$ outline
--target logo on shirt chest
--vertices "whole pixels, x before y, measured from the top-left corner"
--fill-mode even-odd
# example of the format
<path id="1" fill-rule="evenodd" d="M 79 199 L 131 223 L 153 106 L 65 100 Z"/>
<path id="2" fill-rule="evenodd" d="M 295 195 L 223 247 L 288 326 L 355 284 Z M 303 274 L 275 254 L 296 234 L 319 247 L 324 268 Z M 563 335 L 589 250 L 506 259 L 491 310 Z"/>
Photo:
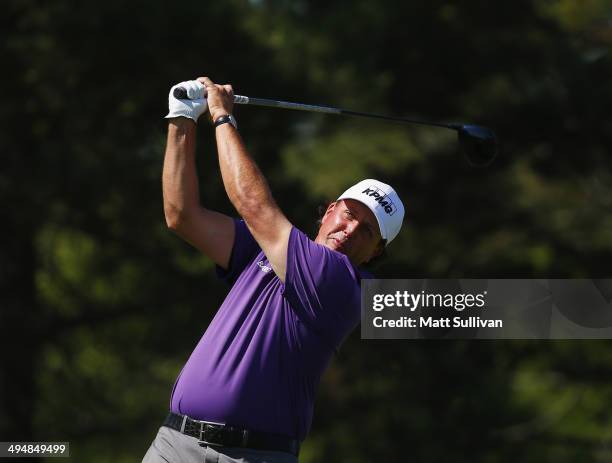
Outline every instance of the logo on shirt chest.
<path id="1" fill-rule="evenodd" d="M 257 264 L 260 268 L 262 272 L 267 273 L 269 273 L 271 270 L 272 272 L 272 267 L 269 266 L 264 264 L 264 260 L 260 260 L 262 261 L 257 262 Z"/>

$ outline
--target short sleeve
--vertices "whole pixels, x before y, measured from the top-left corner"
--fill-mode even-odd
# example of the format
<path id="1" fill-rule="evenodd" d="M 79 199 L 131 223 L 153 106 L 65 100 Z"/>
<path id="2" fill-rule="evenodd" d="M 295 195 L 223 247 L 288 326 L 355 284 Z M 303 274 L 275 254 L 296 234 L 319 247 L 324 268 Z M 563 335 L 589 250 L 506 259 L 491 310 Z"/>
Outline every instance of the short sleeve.
<path id="1" fill-rule="evenodd" d="M 294 226 L 289 239 L 287 257 L 287 266 L 284 295 L 302 322 L 323 337 L 333 349 L 337 349 L 345 338 L 360 322 L 360 275 L 346 256 L 314 242 Z"/>
<path id="2" fill-rule="evenodd" d="M 216 270 L 217 276 L 225 281 L 230 285 L 233 285 L 246 266 L 261 250 L 259 246 L 250 232 L 244 220 L 238 219 L 234 219 L 235 233 L 235 237 L 231 253 L 229 267 L 227 270 L 217 265 Z"/>

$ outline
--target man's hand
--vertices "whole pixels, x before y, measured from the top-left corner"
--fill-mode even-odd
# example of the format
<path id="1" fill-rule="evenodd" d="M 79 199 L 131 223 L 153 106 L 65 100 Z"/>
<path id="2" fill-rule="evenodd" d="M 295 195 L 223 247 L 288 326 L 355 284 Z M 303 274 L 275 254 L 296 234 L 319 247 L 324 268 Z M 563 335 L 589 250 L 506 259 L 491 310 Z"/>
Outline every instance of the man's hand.
<path id="1" fill-rule="evenodd" d="M 200 81 L 195 80 L 178 83 L 170 89 L 168 100 L 169 104 L 169 113 L 164 118 L 185 117 L 197 122 L 198 118 L 207 110 L 206 89 Z M 174 90 L 179 86 L 187 90 L 188 99 L 178 99 L 174 97 Z"/>
<path id="2" fill-rule="evenodd" d="M 219 117 L 232 114 L 234 99 L 234 93 L 231 85 L 219 85 L 214 83 L 207 77 L 201 77 L 196 79 L 206 87 L 208 106 L 212 121 L 216 121 Z"/>

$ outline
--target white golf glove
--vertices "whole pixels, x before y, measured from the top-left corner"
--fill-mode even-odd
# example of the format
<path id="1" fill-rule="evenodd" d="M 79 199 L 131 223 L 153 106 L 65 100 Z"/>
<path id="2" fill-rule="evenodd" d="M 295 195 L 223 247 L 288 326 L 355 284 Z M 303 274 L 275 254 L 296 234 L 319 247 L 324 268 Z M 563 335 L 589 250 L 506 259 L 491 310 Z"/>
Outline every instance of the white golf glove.
<path id="1" fill-rule="evenodd" d="M 192 80 L 179 83 L 170 89 L 168 100 L 169 112 L 164 118 L 184 117 L 192 119 L 197 123 L 198 118 L 207 111 L 208 106 L 207 103 L 205 86 L 197 80 Z M 174 97 L 174 90 L 178 87 L 183 87 L 187 92 L 188 99 L 178 99 Z"/>

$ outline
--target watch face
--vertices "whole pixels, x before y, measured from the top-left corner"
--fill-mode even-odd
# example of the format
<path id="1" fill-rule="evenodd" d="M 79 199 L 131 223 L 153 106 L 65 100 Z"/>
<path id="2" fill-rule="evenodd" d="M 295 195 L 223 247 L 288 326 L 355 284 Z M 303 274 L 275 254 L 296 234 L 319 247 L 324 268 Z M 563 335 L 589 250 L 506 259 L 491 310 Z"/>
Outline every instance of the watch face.
<path id="1" fill-rule="evenodd" d="M 233 115 L 229 115 L 229 119 L 230 123 L 234 126 L 235 129 L 237 129 L 237 124 L 236 120 Z"/>

